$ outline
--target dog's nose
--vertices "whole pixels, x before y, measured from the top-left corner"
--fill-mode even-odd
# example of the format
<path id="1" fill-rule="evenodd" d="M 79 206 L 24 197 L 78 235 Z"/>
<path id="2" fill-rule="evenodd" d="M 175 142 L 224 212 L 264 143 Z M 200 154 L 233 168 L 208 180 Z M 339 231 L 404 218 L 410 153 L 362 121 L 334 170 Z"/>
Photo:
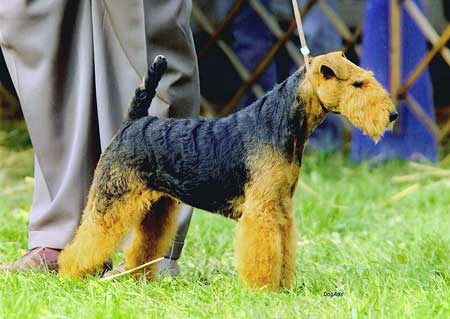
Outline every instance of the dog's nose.
<path id="1" fill-rule="evenodd" d="M 398 114 L 395 110 L 393 113 L 392 111 L 389 115 L 389 121 L 391 122 L 395 121 L 398 117 Z"/>

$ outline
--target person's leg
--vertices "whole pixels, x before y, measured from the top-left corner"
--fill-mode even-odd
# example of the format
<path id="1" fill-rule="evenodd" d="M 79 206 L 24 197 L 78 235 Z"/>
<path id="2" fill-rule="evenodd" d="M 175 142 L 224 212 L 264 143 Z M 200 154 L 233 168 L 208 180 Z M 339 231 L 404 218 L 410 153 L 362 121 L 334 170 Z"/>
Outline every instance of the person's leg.
<path id="1" fill-rule="evenodd" d="M 72 2 L 68 1 L 40 1 L 23 4 L 2 0 L 0 6 L 0 41 L 7 65 L 20 100 L 35 152 L 35 190 L 31 210 L 29 240 L 29 249 L 43 246 L 55 248 L 61 248 L 69 241 L 78 225 L 86 193 L 89 187 L 94 166 L 99 154 L 95 110 L 92 106 L 92 90 L 93 86 L 92 67 L 91 14 L 89 1 Z"/>
<path id="2" fill-rule="evenodd" d="M 197 62 L 192 33 L 190 27 L 191 1 L 176 0 L 160 1 L 148 0 L 144 2 L 147 51 L 147 63 L 151 63 L 156 55 L 161 54 L 167 57 L 168 63 L 168 68 L 158 87 L 157 95 L 153 100 L 149 112 L 153 115 L 176 117 L 193 117 L 198 115 L 200 94 Z M 178 223 L 179 227 L 173 245 L 166 254 L 166 259 L 175 260 L 181 255 L 192 214 L 192 208 L 183 204 L 180 210 Z M 170 269 L 174 264 L 167 260 L 163 263 Z"/>
<path id="3" fill-rule="evenodd" d="M 145 35 L 142 0 L 126 1 L 126 8 L 122 8 L 124 4 L 118 1 L 106 9 L 97 2 L 85 1 L 37 1 L 26 5 L 0 0 L 0 41 L 10 73 L 19 96 L 36 155 L 34 200 L 31 209 L 29 243 L 29 248 L 46 247 L 61 249 L 73 236 L 79 222 L 87 191 L 91 182 L 93 170 L 98 159 L 101 148 L 105 148 L 120 124 L 128 101 L 140 80 L 137 70 L 146 71 Z M 54 250 L 40 249 L 28 256 L 24 262 L 37 262 L 48 254 L 57 259 L 58 254 Z M 18 262 L 4 268 L 8 269 L 20 267 L 25 264 Z"/>
<path id="4" fill-rule="evenodd" d="M 144 13 L 144 5 L 143 0 L 129 0 L 125 1 L 116 0 L 112 1 L 92 1 L 92 23 L 95 87 L 95 94 L 98 118 L 98 124 L 102 151 L 107 147 L 123 121 L 131 98 L 148 69 L 146 54 Z"/>

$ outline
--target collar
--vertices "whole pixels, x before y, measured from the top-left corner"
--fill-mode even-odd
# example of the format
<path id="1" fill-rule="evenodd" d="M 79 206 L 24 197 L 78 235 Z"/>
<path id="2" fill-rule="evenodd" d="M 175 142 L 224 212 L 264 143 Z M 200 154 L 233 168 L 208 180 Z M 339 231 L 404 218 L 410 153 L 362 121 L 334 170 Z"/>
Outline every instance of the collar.
<path id="1" fill-rule="evenodd" d="M 324 112 L 324 113 L 328 113 L 330 112 L 334 114 L 342 114 L 339 112 L 333 111 L 329 111 L 323 104 L 319 99 L 319 101 L 320 105 L 322 109 Z"/>

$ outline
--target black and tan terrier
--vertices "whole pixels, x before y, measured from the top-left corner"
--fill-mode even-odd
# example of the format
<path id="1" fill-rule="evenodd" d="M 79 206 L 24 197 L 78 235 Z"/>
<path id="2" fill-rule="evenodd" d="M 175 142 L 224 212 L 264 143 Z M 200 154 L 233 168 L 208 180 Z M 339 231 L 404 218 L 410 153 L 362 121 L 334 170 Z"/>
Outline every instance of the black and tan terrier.
<path id="1" fill-rule="evenodd" d="M 181 202 L 235 219 L 237 223 L 235 246 L 238 276 L 248 287 L 265 287 L 271 289 L 291 286 L 295 272 L 295 227 L 292 209 L 292 199 L 299 174 L 304 144 L 311 132 L 324 118 L 328 111 L 342 114 L 357 127 L 377 141 L 389 123 L 398 116 L 385 90 L 374 78 L 372 73 L 352 64 L 340 51 L 312 58 L 308 73 L 302 68 L 257 101 L 238 112 L 221 119 L 164 119 L 146 115 L 158 83 L 166 67 L 165 57 L 157 57 L 141 87 L 137 89 L 125 121 L 99 161 L 83 215 L 81 224 L 72 243 L 65 248 L 59 259 L 61 275 L 69 277 L 82 277 L 99 269 L 114 253 L 130 228 L 134 231 L 133 241 L 125 253 L 126 268 L 130 269 L 163 255 L 169 247 L 177 229 L 177 210 Z M 155 264 L 141 272 L 152 278 L 155 273 Z"/>

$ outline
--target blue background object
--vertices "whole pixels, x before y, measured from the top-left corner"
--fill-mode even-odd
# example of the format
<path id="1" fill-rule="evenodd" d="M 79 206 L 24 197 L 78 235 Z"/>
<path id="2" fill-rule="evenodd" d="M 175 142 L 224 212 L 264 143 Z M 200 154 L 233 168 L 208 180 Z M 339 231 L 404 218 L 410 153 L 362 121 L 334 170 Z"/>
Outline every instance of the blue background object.
<path id="1" fill-rule="evenodd" d="M 265 24 L 249 4 L 245 4 L 243 9 L 239 12 L 234 20 L 230 25 L 230 31 L 234 39 L 231 47 L 250 73 L 253 71 L 257 64 L 275 42 L 275 38 Z M 275 62 L 272 62 L 257 81 L 265 91 L 271 90 L 277 81 L 277 67 Z M 226 14 L 234 2 L 234 0 L 222 0 L 217 2 L 217 15 L 218 19 L 222 19 Z M 238 109 L 251 103 L 255 98 L 252 93 L 248 93 L 240 100 Z M 261 2 L 266 8 L 270 7 L 270 0 L 262 0 Z"/>
<path id="2" fill-rule="evenodd" d="M 369 138 L 361 133 L 358 129 L 354 129 L 352 135 L 352 158 L 355 162 L 376 157 L 381 160 L 397 157 L 404 159 L 421 159 L 425 158 L 433 162 L 437 162 L 437 141 L 430 132 L 409 109 L 405 102 L 401 102 L 399 108 L 400 118 L 399 133 L 387 132 L 377 145 Z M 388 88 L 390 83 L 389 36 L 389 1 L 381 0 L 371 0 L 366 3 L 366 8 L 363 33 L 362 50 L 360 65 L 373 71 L 378 81 Z M 406 78 L 426 53 L 426 40 L 407 12 L 402 7 L 401 14 L 401 39 L 402 83 Z M 429 72 L 427 68 L 411 88 L 409 92 L 420 105 L 429 118 L 434 121 L 432 90 Z M 414 2 L 422 8 L 419 1 Z"/>

